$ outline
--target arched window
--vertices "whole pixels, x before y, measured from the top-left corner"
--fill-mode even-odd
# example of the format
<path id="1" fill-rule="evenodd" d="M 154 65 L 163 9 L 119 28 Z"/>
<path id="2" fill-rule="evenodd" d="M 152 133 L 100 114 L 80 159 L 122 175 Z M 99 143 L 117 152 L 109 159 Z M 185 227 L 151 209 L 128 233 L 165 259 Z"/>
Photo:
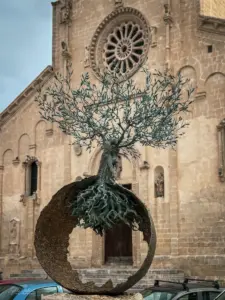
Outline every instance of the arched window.
<path id="1" fill-rule="evenodd" d="M 38 175 L 38 169 L 37 164 L 38 163 L 34 162 L 30 165 L 30 191 L 29 196 L 33 195 L 34 192 L 37 192 Z"/>
<path id="2" fill-rule="evenodd" d="M 37 158 L 33 157 L 27 156 L 27 158 L 23 165 L 25 169 L 25 190 L 24 195 L 27 196 L 32 196 L 40 190 L 40 167 L 41 165 Z"/>

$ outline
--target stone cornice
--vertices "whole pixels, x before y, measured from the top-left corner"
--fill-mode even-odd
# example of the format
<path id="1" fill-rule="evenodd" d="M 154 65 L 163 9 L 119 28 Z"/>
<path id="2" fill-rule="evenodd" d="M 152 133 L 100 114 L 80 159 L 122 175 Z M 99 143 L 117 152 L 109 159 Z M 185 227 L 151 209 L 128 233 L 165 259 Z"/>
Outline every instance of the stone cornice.
<path id="1" fill-rule="evenodd" d="M 221 19 L 209 16 L 205 16 L 201 15 L 198 18 L 198 26 L 199 30 L 205 31 L 207 32 L 219 34 L 221 35 L 225 35 L 225 19 Z"/>
<path id="2" fill-rule="evenodd" d="M 53 73 L 53 69 L 52 66 L 47 66 L 34 81 L 13 101 L 1 114 L 0 112 L 0 127 L 10 119 L 27 100 L 31 95 L 35 92 L 39 85 L 42 85 L 49 80 Z"/>

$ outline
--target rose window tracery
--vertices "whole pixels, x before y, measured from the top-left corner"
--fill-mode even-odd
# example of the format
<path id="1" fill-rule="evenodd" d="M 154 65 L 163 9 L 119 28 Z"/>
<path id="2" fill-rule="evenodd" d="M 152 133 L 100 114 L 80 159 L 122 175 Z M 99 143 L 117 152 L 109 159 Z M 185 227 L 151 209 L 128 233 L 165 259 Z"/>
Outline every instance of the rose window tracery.
<path id="1" fill-rule="evenodd" d="M 115 71 L 120 74 L 124 75 L 129 72 L 140 63 L 144 49 L 145 40 L 144 39 L 144 34 L 139 24 L 136 24 L 132 22 L 127 22 L 129 23 L 124 23 L 114 29 L 112 33 L 108 35 L 107 41 L 104 46 L 104 51 L 103 56 L 104 64 L 108 69 L 110 71 Z"/>
<path id="2" fill-rule="evenodd" d="M 91 41 L 89 57 L 90 59 L 90 64 L 96 76 L 100 79 L 102 70 L 106 69 L 111 72 L 116 72 L 119 80 L 123 81 L 132 76 L 139 68 L 143 64 L 147 57 L 151 38 L 149 23 L 142 14 L 142 13 L 135 9 L 130 7 L 123 7 L 114 11 L 103 20 L 98 27 Z"/>

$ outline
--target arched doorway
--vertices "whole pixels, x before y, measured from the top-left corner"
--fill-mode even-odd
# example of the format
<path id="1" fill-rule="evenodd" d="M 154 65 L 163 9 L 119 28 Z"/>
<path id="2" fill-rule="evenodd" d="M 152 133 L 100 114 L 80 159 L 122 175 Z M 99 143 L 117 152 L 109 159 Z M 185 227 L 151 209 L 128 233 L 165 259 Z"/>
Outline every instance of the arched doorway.
<path id="1" fill-rule="evenodd" d="M 112 263 L 121 264 L 133 264 L 132 251 L 132 230 L 128 225 L 121 223 L 122 224 L 117 224 L 114 228 L 107 231 L 105 235 L 105 263 L 108 264 L 114 264 Z M 127 184 L 122 186 L 132 191 L 132 185 L 130 184 Z"/>

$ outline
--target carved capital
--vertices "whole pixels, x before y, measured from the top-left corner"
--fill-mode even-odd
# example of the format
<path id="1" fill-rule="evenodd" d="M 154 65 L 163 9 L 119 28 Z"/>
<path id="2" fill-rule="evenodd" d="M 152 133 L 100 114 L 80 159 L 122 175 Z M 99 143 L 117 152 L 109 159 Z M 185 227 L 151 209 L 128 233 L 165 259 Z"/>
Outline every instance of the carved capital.
<path id="1" fill-rule="evenodd" d="M 19 202 L 23 203 L 23 206 L 26 206 L 27 202 L 27 198 L 23 193 L 21 196 L 20 194 L 20 198 Z"/>
<path id="2" fill-rule="evenodd" d="M 140 166 L 140 170 L 146 170 L 150 169 L 150 166 L 148 162 L 147 161 L 143 161 L 142 165 Z"/>
<path id="3" fill-rule="evenodd" d="M 166 25 L 169 25 L 171 27 L 173 22 L 173 18 L 172 18 L 169 4 L 164 4 L 164 10 L 165 10 L 164 14 L 163 19 Z"/>
<path id="4" fill-rule="evenodd" d="M 46 132 L 46 136 L 52 136 L 53 134 L 53 129 L 47 129 Z"/>
<path id="5" fill-rule="evenodd" d="M 199 101 L 200 100 L 204 100 L 206 97 L 206 92 L 204 91 L 201 91 L 197 92 L 195 96 L 195 100 Z"/>
<path id="6" fill-rule="evenodd" d="M 90 53 L 90 46 L 86 46 L 85 48 L 85 52 L 84 57 L 85 55 L 84 60 L 84 68 L 86 68 L 90 66 L 89 51 Z"/>
<path id="7" fill-rule="evenodd" d="M 13 165 L 15 166 L 19 164 L 20 162 L 20 161 L 19 157 L 16 157 L 13 161 Z"/>
<path id="8" fill-rule="evenodd" d="M 36 147 L 36 144 L 31 144 L 33 145 L 29 145 L 29 149 L 32 150 L 36 149 L 37 145 Z"/>

